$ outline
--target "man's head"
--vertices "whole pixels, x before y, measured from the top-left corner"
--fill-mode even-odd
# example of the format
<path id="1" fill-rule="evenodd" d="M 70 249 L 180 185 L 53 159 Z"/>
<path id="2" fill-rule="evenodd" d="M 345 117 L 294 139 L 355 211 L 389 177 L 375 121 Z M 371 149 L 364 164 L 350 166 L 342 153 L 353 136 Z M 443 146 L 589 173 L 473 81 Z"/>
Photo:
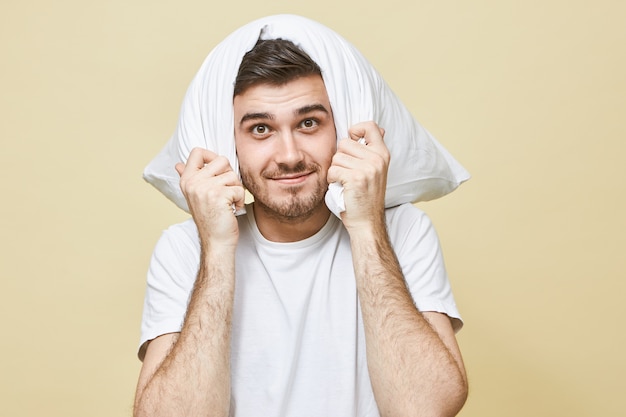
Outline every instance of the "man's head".
<path id="1" fill-rule="evenodd" d="M 280 39 L 272 39 L 270 40 L 259 40 L 252 50 L 245 54 L 241 64 L 235 81 L 234 96 L 244 93 L 249 87 L 259 84 L 266 84 L 278 86 L 299 78 L 314 75 L 321 75 L 321 69 L 309 56 L 291 41 Z"/>
<path id="2" fill-rule="evenodd" d="M 324 196 L 327 189 L 327 172 L 336 149 L 336 132 L 329 100 L 319 67 L 307 55 L 291 42 L 281 40 L 259 41 L 255 48 L 244 57 L 235 88 L 234 109 L 235 139 L 243 185 L 255 196 L 255 209 L 262 210 L 264 215 L 276 218 L 299 221 L 316 216 L 323 216 L 327 209 L 324 203 Z"/>

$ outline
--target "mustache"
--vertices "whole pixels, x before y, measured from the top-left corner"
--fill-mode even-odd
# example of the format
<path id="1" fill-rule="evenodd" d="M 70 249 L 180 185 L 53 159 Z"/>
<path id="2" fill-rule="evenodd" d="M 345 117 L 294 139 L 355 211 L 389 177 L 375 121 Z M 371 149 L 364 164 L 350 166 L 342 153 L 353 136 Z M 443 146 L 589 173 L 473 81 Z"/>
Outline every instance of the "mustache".
<path id="1" fill-rule="evenodd" d="M 276 169 L 269 170 L 263 171 L 263 176 L 267 178 L 274 178 L 289 175 L 295 175 L 305 173 L 319 172 L 320 168 L 318 164 L 307 164 L 301 161 L 295 165 L 279 164 Z"/>

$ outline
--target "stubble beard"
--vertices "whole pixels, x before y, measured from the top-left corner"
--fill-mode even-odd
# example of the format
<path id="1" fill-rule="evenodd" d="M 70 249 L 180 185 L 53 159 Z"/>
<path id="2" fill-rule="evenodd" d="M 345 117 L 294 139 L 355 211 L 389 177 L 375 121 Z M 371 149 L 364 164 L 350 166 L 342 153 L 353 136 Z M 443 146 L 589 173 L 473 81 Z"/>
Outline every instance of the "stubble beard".
<path id="1" fill-rule="evenodd" d="M 254 196 L 255 206 L 264 211 L 267 215 L 279 220 L 288 222 L 299 221 L 303 221 L 312 216 L 320 206 L 325 204 L 324 199 L 328 186 L 324 178 L 318 175 L 318 181 L 314 190 L 310 193 L 304 194 L 302 190 L 303 186 L 297 185 L 286 189 L 288 195 L 272 196 L 268 189 L 261 186 L 260 181 L 256 181 L 254 177 L 248 172 L 242 169 L 241 172 L 242 182 L 245 188 Z M 322 170 L 318 165 L 307 166 L 300 164 L 292 169 L 280 168 L 275 171 L 269 172 L 263 171 L 260 177 L 264 179 L 271 178 L 284 174 L 288 174 L 313 171 L 319 174 Z"/>

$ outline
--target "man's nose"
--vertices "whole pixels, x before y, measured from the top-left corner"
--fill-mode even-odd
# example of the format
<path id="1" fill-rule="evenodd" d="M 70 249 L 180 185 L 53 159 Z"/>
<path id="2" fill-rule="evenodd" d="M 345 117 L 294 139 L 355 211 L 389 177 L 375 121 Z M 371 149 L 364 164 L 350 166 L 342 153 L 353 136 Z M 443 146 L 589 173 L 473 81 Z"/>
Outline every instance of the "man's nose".
<path id="1" fill-rule="evenodd" d="M 303 155 L 299 146 L 298 140 L 290 130 L 286 132 L 281 132 L 277 148 L 275 152 L 275 156 L 276 162 L 280 164 L 293 165 L 302 161 Z"/>

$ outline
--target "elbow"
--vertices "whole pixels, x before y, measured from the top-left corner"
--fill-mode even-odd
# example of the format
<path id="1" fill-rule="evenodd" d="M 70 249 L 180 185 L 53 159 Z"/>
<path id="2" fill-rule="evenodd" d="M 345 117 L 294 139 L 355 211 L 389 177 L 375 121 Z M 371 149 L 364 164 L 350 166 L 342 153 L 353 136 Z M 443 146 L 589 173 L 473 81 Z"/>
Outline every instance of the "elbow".
<path id="1" fill-rule="evenodd" d="M 437 414 L 437 416 L 444 417 L 452 417 L 457 415 L 465 405 L 469 395 L 469 385 L 467 375 L 463 366 L 462 362 L 457 373 L 449 375 L 447 379 L 448 382 L 444 391 L 443 401 L 441 401 L 442 407 L 441 412 Z"/>
<path id="2" fill-rule="evenodd" d="M 453 412 L 448 415 L 452 416 L 456 416 L 461 410 L 464 406 L 467 400 L 469 393 L 469 392 L 467 384 L 464 384 L 462 389 L 460 389 L 453 401 L 454 403 L 454 408 Z"/>
<path id="3" fill-rule="evenodd" d="M 415 410 L 420 410 L 414 415 L 422 417 L 426 416 L 431 417 L 452 417 L 457 416 L 466 403 L 469 393 L 468 384 L 464 378 L 459 378 L 458 380 L 452 379 L 446 381 L 447 383 L 439 385 L 439 389 L 437 390 L 437 394 L 433 395 L 428 401 L 424 403 L 424 407 L 420 409 L 418 406 Z"/>
<path id="4" fill-rule="evenodd" d="M 133 408 L 133 412 L 132 416 L 135 417 L 146 417 L 150 414 L 146 412 L 145 408 L 141 405 L 139 401 L 136 400 Z"/>
<path id="5" fill-rule="evenodd" d="M 385 409 L 380 408 L 380 416 L 391 416 L 399 415 L 404 416 L 427 417 L 452 417 L 457 416 L 465 404 L 468 397 L 468 386 L 464 379 L 462 382 L 451 381 L 447 381 L 448 383 L 439 385 L 437 390 L 426 396 L 422 394 L 415 397 L 416 402 L 405 403 L 402 409 L 394 409 L 391 407 Z"/>
<path id="6" fill-rule="evenodd" d="M 146 414 L 142 412 L 139 408 L 135 407 L 133 410 L 133 412 L 132 416 L 135 417 L 145 417 L 146 415 Z"/>
<path id="7" fill-rule="evenodd" d="M 460 381 L 450 386 L 447 393 L 440 403 L 439 412 L 434 414 L 438 417 L 454 417 L 461 411 L 467 400 L 469 393 L 469 389 L 467 380 L 463 379 Z"/>
<path id="8" fill-rule="evenodd" d="M 133 410 L 132 417 L 155 417 L 162 414 L 158 414 L 158 407 L 155 407 L 156 404 L 151 404 L 148 400 L 147 402 L 144 393 L 146 392 L 138 391 L 136 395 L 135 400 L 133 406 Z"/>

